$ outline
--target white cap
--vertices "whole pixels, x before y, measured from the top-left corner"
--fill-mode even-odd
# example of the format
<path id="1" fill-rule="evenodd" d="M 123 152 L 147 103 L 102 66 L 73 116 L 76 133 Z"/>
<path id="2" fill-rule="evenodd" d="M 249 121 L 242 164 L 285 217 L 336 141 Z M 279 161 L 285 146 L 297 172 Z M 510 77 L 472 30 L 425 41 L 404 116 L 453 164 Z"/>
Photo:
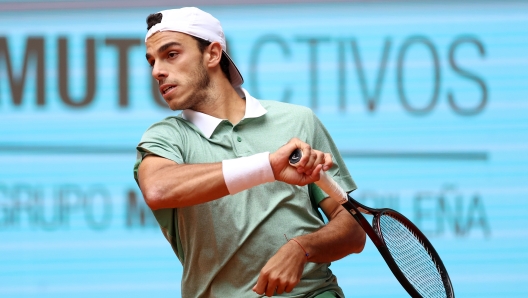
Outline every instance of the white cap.
<path id="1" fill-rule="evenodd" d="M 222 47 L 223 53 L 229 60 L 230 82 L 240 96 L 244 94 L 240 87 L 244 81 L 242 76 L 234 63 L 227 53 L 226 42 L 222 27 L 219 21 L 210 14 L 203 11 L 195 7 L 185 7 L 178 9 L 165 10 L 159 12 L 162 16 L 161 22 L 151 27 L 146 34 L 145 41 L 155 33 L 165 31 L 171 31 L 180 32 L 212 42 L 219 42 Z"/>

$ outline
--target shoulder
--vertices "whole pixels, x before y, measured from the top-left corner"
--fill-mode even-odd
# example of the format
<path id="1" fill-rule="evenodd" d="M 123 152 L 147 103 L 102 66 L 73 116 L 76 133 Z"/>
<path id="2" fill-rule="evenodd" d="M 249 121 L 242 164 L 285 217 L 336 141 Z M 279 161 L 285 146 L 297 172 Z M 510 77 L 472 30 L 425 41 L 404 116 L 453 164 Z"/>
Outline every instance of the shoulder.
<path id="1" fill-rule="evenodd" d="M 171 126 L 177 126 L 181 125 L 181 123 L 187 121 L 182 118 L 181 114 L 174 116 L 170 116 L 158 121 L 151 125 L 151 127 L 168 125 Z"/>
<path id="2" fill-rule="evenodd" d="M 296 119 L 301 118 L 312 119 L 314 115 L 313 111 L 309 108 L 304 106 L 288 103 L 282 102 L 275 100 L 259 99 L 252 96 L 244 89 L 244 93 L 246 94 L 246 98 L 250 98 L 253 100 L 257 100 L 260 104 L 267 112 L 267 116 L 285 116 Z"/>
<path id="3" fill-rule="evenodd" d="M 317 122 L 315 114 L 310 108 L 303 106 L 271 100 L 260 100 L 261 105 L 267 110 L 266 117 L 266 121 L 275 127 L 282 129 L 286 129 L 293 131 L 297 131 L 296 128 L 300 129 L 301 131 L 297 137 L 299 137 L 303 134 L 309 134 L 314 131 Z"/>
<path id="4" fill-rule="evenodd" d="M 188 126 L 184 123 L 187 122 L 179 115 L 175 116 L 170 116 L 152 124 L 145 132 L 143 136 L 162 135 L 172 134 L 180 131 L 186 128 Z"/>
<path id="5" fill-rule="evenodd" d="M 314 115 L 313 111 L 309 108 L 304 106 L 287 103 L 271 100 L 259 100 L 262 106 L 272 115 L 277 115 L 277 114 L 295 118 L 301 118 L 312 119 Z"/>

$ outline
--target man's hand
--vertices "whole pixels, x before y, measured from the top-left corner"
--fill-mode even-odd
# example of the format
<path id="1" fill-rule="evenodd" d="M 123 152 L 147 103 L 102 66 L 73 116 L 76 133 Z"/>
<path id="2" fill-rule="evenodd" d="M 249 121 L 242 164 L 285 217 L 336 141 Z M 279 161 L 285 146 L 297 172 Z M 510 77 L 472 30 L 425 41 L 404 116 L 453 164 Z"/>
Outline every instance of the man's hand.
<path id="1" fill-rule="evenodd" d="M 304 267 L 307 261 L 304 251 L 295 241 L 289 241 L 280 248 L 277 252 L 266 264 L 262 269 L 258 278 L 257 283 L 253 288 L 253 291 L 260 295 L 264 294 L 269 297 L 275 294 L 281 294 L 285 292 L 291 292 L 293 289 L 299 282 L 303 272 Z"/>
<path id="2" fill-rule="evenodd" d="M 270 155 L 270 163 L 276 180 L 282 181 L 291 184 L 303 186 L 319 180 L 321 170 L 325 171 L 329 169 L 333 166 L 333 163 L 331 155 L 311 148 L 309 144 L 303 142 L 297 138 L 293 138 L 286 144 Z M 301 159 L 298 163 L 296 169 L 289 164 L 289 157 L 295 149 L 301 149 L 303 154 Z"/>

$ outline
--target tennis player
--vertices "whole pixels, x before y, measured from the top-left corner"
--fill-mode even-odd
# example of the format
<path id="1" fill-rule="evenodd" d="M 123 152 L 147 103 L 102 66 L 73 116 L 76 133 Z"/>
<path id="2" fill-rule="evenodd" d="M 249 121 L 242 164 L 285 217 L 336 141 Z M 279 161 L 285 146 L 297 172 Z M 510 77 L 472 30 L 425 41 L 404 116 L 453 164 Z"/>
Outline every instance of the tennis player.
<path id="1" fill-rule="evenodd" d="M 345 297 L 329 267 L 331 262 L 363 250 L 366 235 L 356 222 L 341 206 L 331 199 L 313 183 L 318 180 L 321 171 L 327 171 L 346 191 L 353 191 L 356 186 L 326 129 L 310 109 L 280 102 L 254 99 L 242 86 L 243 78 L 227 53 L 224 34 L 220 22 L 211 15 L 196 8 L 183 8 L 163 11 L 147 17 L 146 58 L 152 69 L 152 76 L 159 82 L 159 90 L 170 108 L 183 111 L 154 124 L 145 132 L 137 148 L 138 156 L 134 173 L 146 202 L 153 212 L 164 234 L 183 266 L 182 297 L 256 297 L 260 296 L 317 297 Z M 289 167 L 288 156 L 298 147 L 304 153 L 298 168 Z M 318 208 L 324 212 L 329 221 L 325 224 Z"/>

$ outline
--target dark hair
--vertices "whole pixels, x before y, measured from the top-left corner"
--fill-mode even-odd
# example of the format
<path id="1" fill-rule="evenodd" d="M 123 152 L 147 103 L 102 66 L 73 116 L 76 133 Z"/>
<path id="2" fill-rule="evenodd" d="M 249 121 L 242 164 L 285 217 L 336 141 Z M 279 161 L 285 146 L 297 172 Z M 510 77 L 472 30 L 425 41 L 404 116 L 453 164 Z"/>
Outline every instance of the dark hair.
<path id="1" fill-rule="evenodd" d="M 162 14 L 160 13 L 156 13 L 155 14 L 151 14 L 147 17 L 146 21 L 147 23 L 147 31 L 151 29 L 150 28 L 157 24 L 161 22 L 162 18 Z"/>
<path id="2" fill-rule="evenodd" d="M 226 55 L 222 52 L 220 63 L 219 63 L 222 71 L 230 83 L 231 81 L 229 66 L 229 60 Z M 147 31 L 152 27 L 162 21 L 163 15 L 160 13 L 154 13 L 156 14 L 151 14 L 147 17 L 146 21 L 147 25 Z M 194 36 L 190 36 L 196 40 L 199 51 L 203 54 L 205 50 L 205 48 L 212 43 L 208 41 Z"/>

